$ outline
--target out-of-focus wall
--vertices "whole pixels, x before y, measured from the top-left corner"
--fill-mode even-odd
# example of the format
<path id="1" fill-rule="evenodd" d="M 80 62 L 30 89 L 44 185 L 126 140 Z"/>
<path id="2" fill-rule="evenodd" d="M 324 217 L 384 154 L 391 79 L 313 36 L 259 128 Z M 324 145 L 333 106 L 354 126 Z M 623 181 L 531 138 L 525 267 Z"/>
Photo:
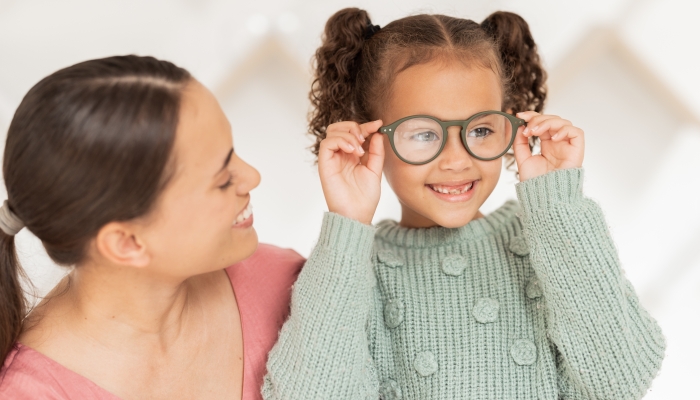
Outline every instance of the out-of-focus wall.
<path id="1" fill-rule="evenodd" d="M 668 339 L 667 357 L 661 372 L 646 399 L 687 398 L 695 393 L 694 379 L 700 374 L 696 361 L 700 355 L 700 317 L 700 186 L 700 173 L 696 153 L 700 148 L 700 74 L 695 73 L 700 58 L 693 50 L 700 28 L 693 19 L 700 13 L 700 3 L 692 0 L 597 0 L 582 2 L 543 0 L 458 1 L 445 0 L 389 2 L 324 0 L 302 1 L 264 0 L 253 2 L 214 0 L 91 1 L 85 0 L 0 0 L 0 130 L 3 139 L 15 108 L 29 88 L 47 74 L 78 61 L 115 54 L 135 53 L 169 59 L 190 70 L 198 79 L 214 91 L 232 123 L 236 151 L 262 173 L 262 184 L 253 193 L 257 230 L 262 241 L 293 248 L 307 256 L 316 239 L 325 205 L 305 133 L 310 79 L 309 62 L 327 18 L 338 9 L 351 5 L 366 8 L 380 26 L 411 13 L 427 12 L 481 19 L 497 9 L 519 12 L 529 23 L 551 77 L 547 112 L 561 115 L 586 130 L 586 193 L 603 205 L 627 273 L 647 308 L 658 319 Z M 66 273 L 47 258 L 38 240 L 25 230 L 17 236 L 19 256 L 41 295 Z M 514 195 L 512 173 L 505 171 L 501 183 L 483 208 L 489 212 Z M 386 184 L 375 220 L 399 217 L 398 201 Z"/>

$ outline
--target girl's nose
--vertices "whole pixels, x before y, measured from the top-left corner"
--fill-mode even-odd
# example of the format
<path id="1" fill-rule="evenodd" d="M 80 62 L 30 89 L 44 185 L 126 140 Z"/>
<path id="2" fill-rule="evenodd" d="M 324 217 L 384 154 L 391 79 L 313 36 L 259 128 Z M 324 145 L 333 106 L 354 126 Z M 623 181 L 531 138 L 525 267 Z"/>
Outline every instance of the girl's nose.
<path id="1" fill-rule="evenodd" d="M 448 137 L 444 148 L 438 159 L 440 168 L 446 170 L 461 171 L 472 166 L 473 161 L 471 155 L 468 153 L 461 140 L 460 131 L 460 127 L 458 126 L 448 127 Z"/>

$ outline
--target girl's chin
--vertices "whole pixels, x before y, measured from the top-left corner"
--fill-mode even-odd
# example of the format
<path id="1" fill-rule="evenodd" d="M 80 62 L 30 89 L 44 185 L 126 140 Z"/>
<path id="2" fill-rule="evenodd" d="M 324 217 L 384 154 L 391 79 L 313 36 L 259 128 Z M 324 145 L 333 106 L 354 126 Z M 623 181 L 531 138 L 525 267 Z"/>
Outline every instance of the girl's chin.
<path id="1" fill-rule="evenodd" d="M 431 216 L 428 214 L 424 217 L 413 219 L 402 219 L 400 225 L 407 228 L 423 228 L 440 227 L 453 229 L 462 227 L 482 215 L 477 211 L 476 213 L 472 212 L 464 212 L 443 214 L 438 217 Z"/>
<path id="2" fill-rule="evenodd" d="M 451 212 L 445 213 L 434 219 L 434 222 L 438 225 L 445 228 L 459 228 L 464 226 L 468 224 L 472 221 L 482 216 L 478 210 L 463 210 L 465 211 Z"/>

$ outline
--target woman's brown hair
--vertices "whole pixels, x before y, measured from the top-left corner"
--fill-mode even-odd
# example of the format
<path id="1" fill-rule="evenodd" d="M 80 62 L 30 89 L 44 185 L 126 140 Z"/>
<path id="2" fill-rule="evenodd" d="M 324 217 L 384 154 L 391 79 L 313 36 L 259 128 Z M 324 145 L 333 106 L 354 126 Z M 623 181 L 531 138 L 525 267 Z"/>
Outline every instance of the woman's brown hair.
<path id="1" fill-rule="evenodd" d="M 491 69 L 501 78 L 504 97 L 502 111 L 518 112 L 530 110 L 541 112 L 546 98 L 546 72 L 542 67 L 535 43 L 526 22 L 517 14 L 506 12 L 494 12 L 480 24 L 473 21 L 441 15 L 414 15 L 394 21 L 377 31 L 366 11 L 355 8 L 346 8 L 336 13 L 327 21 L 321 47 L 314 53 L 315 74 L 310 95 L 312 110 L 310 117 L 310 133 L 316 137 L 316 142 L 312 148 L 313 154 L 318 155 L 320 141 L 325 138 L 327 125 L 348 119 L 361 123 L 375 120 L 381 111 L 381 104 L 388 98 L 395 75 L 414 65 L 428 62 L 438 58 L 452 60 Z M 508 166 L 513 164 L 512 154 L 508 158 Z M 532 138 L 531 147 L 536 144 Z"/>
<path id="2" fill-rule="evenodd" d="M 145 215 L 149 212 L 169 179 L 182 90 L 191 79 L 187 71 L 168 62 L 149 57 L 119 56 L 83 62 L 58 71 L 40 81 L 24 97 L 10 124 L 4 153 L 3 170 L 10 208 L 33 234 L 41 240 L 49 256 L 59 265 L 74 266 L 85 260 L 89 242 L 105 224 L 114 221 L 126 221 Z M 0 363 L 4 360 L 21 333 L 27 307 L 21 284 L 22 270 L 16 253 L 14 237 L 0 230 Z"/>

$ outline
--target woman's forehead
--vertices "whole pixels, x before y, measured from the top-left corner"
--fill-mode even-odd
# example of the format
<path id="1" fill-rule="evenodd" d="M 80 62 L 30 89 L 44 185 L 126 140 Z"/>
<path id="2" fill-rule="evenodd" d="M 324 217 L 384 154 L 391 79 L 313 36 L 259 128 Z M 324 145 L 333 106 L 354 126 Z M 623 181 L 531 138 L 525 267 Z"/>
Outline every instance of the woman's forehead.
<path id="1" fill-rule="evenodd" d="M 230 125 L 218 102 L 212 93 L 202 85 L 195 81 L 183 91 L 175 148 L 177 155 L 178 163 L 186 167 L 195 167 L 210 168 L 209 164 L 220 164 L 220 158 L 225 157 L 233 145 Z"/>

